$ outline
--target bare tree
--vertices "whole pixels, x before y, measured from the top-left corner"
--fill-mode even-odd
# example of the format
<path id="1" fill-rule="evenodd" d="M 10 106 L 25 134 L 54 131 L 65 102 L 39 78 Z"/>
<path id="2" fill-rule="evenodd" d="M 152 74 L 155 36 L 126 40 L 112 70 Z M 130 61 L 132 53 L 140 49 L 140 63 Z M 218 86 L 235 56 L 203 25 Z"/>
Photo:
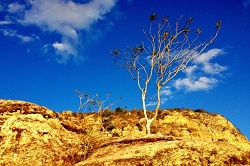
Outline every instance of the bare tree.
<path id="1" fill-rule="evenodd" d="M 96 102 L 98 106 L 98 113 L 99 113 L 103 110 L 108 110 L 114 105 L 119 102 L 122 98 L 121 96 L 118 100 L 117 100 L 110 104 L 109 104 L 105 107 L 104 108 L 104 103 L 108 101 L 110 94 L 109 92 L 106 96 L 106 99 L 105 100 L 101 100 L 97 99 Z"/>
<path id="2" fill-rule="evenodd" d="M 176 76 L 181 71 L 192 65 L 192 60 L 201 54 L 210 44 L 214 42 L 220 30 L 221 25 L 221 21 L 217 21 L 215 28 L 215 34 L 208 40 L 202 42 L 198 39 L 201 37 L 201 28 L 192 29 L 193 18 L 189 18 L 183 23 L 181 23 L 182 17 L 176 21 L 174 25 L 171 25 L 168 17 L 162 19 L 160 22 L 156 23 L 157 16 L 154 12 L 149 18 L 151 22 L 148 30 L 143 30 L 146 40 L 135 47 L 128 46 L 121 54 L 118 49 L 111 51 L 111 55 L 115 63 L 119 66 L 127 69 L 134 80 L 136 80 L 141 93 L 142 104 L 146 121 L 146 126 L 147 134 L 151 134 L 150 127 L 152 122 L 157 118 L 159 109 L 161 104 L 161 88 Z M 146 97 L 148 94 L 148 88 L 150 81 L 155 81 L 157 97 L 157 102 L 154 115 L 150 118 L 147 114 L 146 103 Z"/>
<path id="3" fill-rule="evenodd" d="M 82 110 L 84 107 L 86 111 L 86 108 L 88 108 L 89 112 L 90 110 L 95 104 L 95 99 L 97 95 L 93 96 L 91 96 L 88 94 L 84 92 L 80 92 L 79 90 L 75 90 L 76 93 L 79 99 L 79 105 L 78 112 Z"/>
<path id="4" fill-rule="evenodd" d="M 91 96 L 88 94 L 84 92 L 80 92 L 79 90 L 75 90 L 76 93 L 79 99 L 79 105 L 78 112 L 82 110 L 83 108 L 88 109 L 88 111 L 92 110 L 92 109 L 96 110 L 96 107 L 98 107 L 97 111 L 99 114 L 102 110 L 106 110 L 109 109 L 114 105 L 119 102 L 122 98 L 121 96 L 118 100 L 117 100 L 110 104 L 104 107 L 104 103 L 107 102 L 110 96 L 110 93 L 107 94 L 105 100 L 102 100 L 98 99 L 98 94 Z"/>

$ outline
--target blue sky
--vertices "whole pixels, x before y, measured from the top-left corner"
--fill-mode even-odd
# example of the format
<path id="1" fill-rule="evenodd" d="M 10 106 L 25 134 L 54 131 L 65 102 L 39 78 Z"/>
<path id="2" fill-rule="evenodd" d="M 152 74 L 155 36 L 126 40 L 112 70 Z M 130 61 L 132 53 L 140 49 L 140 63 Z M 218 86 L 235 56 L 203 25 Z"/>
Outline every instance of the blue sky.
<path id="1" fill-rule="evenodd" d="M 79 99 L 75 93 L 76 89 L 91 94 L 99 93 L 99 99 L 104 100 L 107 93 L 111 94 L 108 102 L 112 103 L 122 95 L 123 99 L 113 108 L 127 106 L 128 109 L 141 108 L 140 92 L 136 83 L 125 69 L 117 67 L 108 53 L 115 48 L 122 50 L 128 46 L 135 46 L 139 40 L 145 40 L 142 30 L 148 28 L 150 23 L 149 15 L 156 12 L 160 21 L 162 17 L 169 16 L 173 24 L 180 16 L 184 18 L 194 17 L 194 26 L 202 29 L 203 39 L 209 39 L 215 31 L 215 24 L 218 20 L 222 20 L 221 30 L 216 41 L 207 48 L 202 55 L 193 62 L 193 67 L 181 73 L 164 87 L 162 93 L 162 103 L 161 108 L 189 108 L 193 109 L 202 108 L 210 112 L 221 114 L 230 120 L 245 135 L 250 139 L 250 129 L 249 125 L 250 113 L 250 77 L 250 48 L 250 0 L 192 0 L 188 1 L 176 0 L 147 0 L 143 1 L 127 0 L 28 0 L 11 1 L 0 0 L 0 98 L 22 100 L 36 103 L 47 107 L 58 112 L 65 110 L 76 111 L 79 105 Z M 151 88 L 149 94 L 155 96 L 155 91 Z M 153 105 L 153 101 L 149 101 L 147 105 Z M 155 108 L 148 106 L 149 110 Z"/>

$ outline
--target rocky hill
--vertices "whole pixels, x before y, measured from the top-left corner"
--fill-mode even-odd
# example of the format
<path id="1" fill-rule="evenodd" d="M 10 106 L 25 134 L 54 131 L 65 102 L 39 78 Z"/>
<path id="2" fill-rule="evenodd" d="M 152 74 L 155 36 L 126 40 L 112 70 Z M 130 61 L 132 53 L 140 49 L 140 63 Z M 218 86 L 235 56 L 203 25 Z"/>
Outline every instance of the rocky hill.
<path id="1" fill-rule="evenodd" d="M 0 165 L 8 166 L 23 165 L 29 166 L 30 165 L 66 166 L 77 165 L 75 166 L 92 165 L 157 165 L 250 165 L 250 143 L 245 136 L 240 133 L 234 125 L 222 116 L 218 114 L 212 114 L 202 110 L 185 110 L 176 109 L 160 111 L 158 119 L 153 123 L 151 129 L 153 134 L 146 136 L 145 121 L 142 110 L 127 111 L 120 109 L 113 111 L 106 110 L 99 113 L 74 113 L 70 111 L 65 111 L 61 113 L 57 113 L 42 106 L 23 101 L 5 100 L 0 100 Z"/>

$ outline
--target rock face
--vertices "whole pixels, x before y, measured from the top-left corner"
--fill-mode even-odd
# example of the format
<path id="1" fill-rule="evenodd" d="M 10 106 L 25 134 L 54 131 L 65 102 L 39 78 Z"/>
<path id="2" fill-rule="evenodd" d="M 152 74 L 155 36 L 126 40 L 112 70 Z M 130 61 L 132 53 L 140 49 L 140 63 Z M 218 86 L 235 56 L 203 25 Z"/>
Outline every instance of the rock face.
<path id="1" fill-rule="evenodd" d="M 152 135 L 146 135 L 145 122 L 142 111 L 104 111 L 100 113 L 73 113 L 69 111 L 58 113 L 41 106 L 23 101 L 5 100 L 0 100 L 0 165 L 12 166 L 19 165 L 49 165 L 47 166 L 56 165 L 75 165 L 79 166 L 84 165 L 159 165 L 250 165 L 250 144 L 246 137 L 239 132 L 233 124 L 219 114 L 212 114 L 199 110 L 195 111 L 189 110 L 164 110 L 159 112 L 158 118 L 152 125 L 151 129 L 153 133 Z"/>
<path id="2" fill-rule="evenodd" d="M 193 140 L 162 136 L 158 135 L 148 137 L 132 138 L 121 139 L 108 144 L 103 144 L 98 148 L 94 152 L 88 159 L 75 165 L 79 166 L 112 165 L 126 166 L 143 165 L 151 165 L 158 166 L 167 165 L 171 166 L 188 165 L 194 166 L 201 165 L 249 165 L 250 163 L 249 145 L 237 145 L 226 142 L 217 141 L 213 142 L 200 140 Z"/>
<path id="3" fill-rule="evenodd" d="M 27 102 L 22 101 L 6 100 L 0 100 L 0 113 L 4 113 L 6 112 L 13 113 L 15 112 L 23 114 L 40 114 L 45 117 L 52 118 L 53 118 L 57 117 L 57 113 L 54 112 L 42 106 L 41 106 Z"/>
<path id="4" fill-rule="evenodd" d="M 44 165 L 72 165 L 79 161 L 83 160 L 85 153 L 84 146 L 84 138 L 77 134 L 69 131 L 62 127 L 61 122 L 56 118 L 58 114 L 46 108 L 30 103 L 19 101 L 8 101 L 0 100 L 0 125 L 1 129 L 0 134 L 0 165 L 12 166 L 19 165 L 37 165 L 35 166 Z"/>

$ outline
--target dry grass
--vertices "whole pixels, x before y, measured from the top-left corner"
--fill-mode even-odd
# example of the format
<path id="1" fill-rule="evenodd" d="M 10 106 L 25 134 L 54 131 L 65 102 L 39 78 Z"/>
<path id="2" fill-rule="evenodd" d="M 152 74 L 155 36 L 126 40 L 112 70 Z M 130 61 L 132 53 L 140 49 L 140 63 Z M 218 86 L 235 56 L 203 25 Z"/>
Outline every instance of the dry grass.
<path id="1" fill-rule="evenodd" d="M 69 110 L 62 113 L 56 113 L 46 108 L 30 103 L 18 101 L 12 101 L 0 100 L 0 165 L 67 165 L 131 165 L 250 165 L 250 144 L 246 137 L 239 132 L 233 124 L 219 114 L 211 114 L 201 109 L 193 111 L 186 109 L 161 110 L 157 119 L 152 125 L 152 135 L 146 135 L 145 122 L 142 110 L 137 110 L 127 111 L 119 109 L 112 111 L 106 110 L 99 113 L 73 113 Z"/>

